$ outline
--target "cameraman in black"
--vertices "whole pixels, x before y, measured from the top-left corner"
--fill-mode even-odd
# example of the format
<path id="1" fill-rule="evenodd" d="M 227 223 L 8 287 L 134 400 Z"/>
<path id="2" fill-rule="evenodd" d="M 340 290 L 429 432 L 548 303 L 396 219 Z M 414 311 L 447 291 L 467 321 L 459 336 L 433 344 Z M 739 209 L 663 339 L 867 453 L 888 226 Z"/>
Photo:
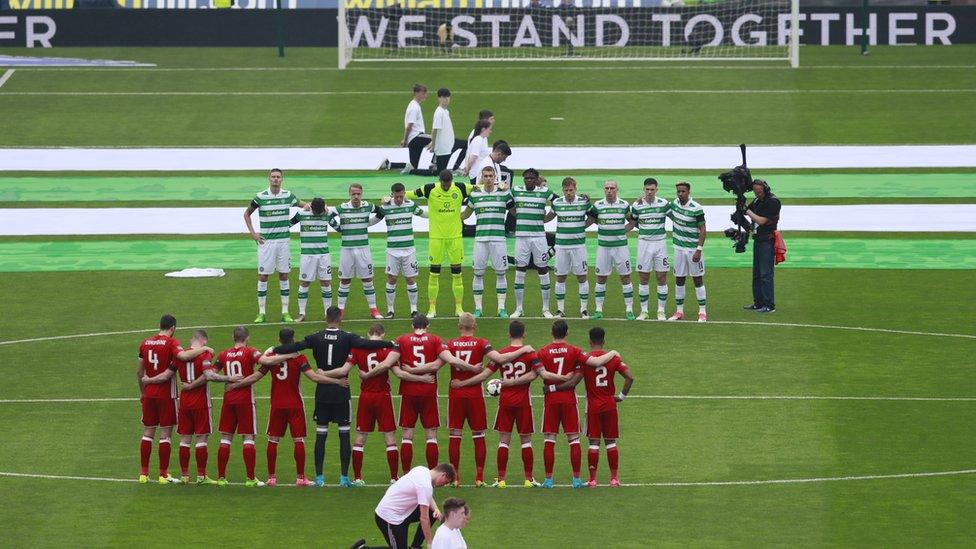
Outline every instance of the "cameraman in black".
<path id="1" fill-rule="evenodd" d="M 755 198 L 747 207 L 745 213 L 756 226 L 755 231 L 753 253 L 753 304 L 745 306 L 744 309 L 765 313 L 775 312 L 774 289 L 775 241 L 774 233 L 777 229 L 782 202 L 772 193 L 767 181 L 756 178 L 753 183 Z"/>

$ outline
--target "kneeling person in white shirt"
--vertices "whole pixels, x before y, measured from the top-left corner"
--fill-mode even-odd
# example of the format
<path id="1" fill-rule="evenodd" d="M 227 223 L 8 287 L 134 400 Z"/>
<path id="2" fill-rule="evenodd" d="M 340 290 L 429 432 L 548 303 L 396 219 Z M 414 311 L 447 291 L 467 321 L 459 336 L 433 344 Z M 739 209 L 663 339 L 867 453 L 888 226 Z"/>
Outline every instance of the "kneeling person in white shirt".
<path id="1" fill-rule="evenodd" d="M 467 545 L 460 531 L 470 522 L 470 509 L 463 499 L 451 497 L 443 501 L 442 520 L 443 524 L 436 531 L 430 549 L 467 549 Z"/>

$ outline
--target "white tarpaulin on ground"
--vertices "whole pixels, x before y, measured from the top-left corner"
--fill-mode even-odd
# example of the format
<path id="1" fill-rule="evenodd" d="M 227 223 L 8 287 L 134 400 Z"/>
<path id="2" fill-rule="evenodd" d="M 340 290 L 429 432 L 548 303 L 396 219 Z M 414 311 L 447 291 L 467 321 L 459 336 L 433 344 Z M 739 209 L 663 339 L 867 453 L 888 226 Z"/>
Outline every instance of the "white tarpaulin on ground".
<path id="1" fill-rule="evenodd" d="M 0 219 L 0 235 L 102 235 L 125 234 L 241 234 L 244 239 L 246 230 L 242 217 L 243 208 L 108 208 L 6 209 Z M 897 204 L 893 205 L 783 205 L 780 228 L 785 231 L 976 232 L 976 204 Z M 718 231 L 732 225 L 729 219 L 734 207 L 730 206 L 705 206 L 706 223 L 710 231 Z M 415 231 L 427 232 L 427 219 L 414 218 Z M 385 221 L 370 227 L 370 232 L 385 232 Z M 555 231 L 555 220 L 547 224 L 547 230 Z M 254 213 L 254 227 L 258 227 L 257 213 Z"/>
<path id="2" fill-rule="evenodd" d="M 82 148 L 0 149 L 0 171 L 197 171 L 220 170 L 267 170 L 271 168 L 314 170 L 374 170 L 384 158 L 406 162 L 408 152 L 402 148 L 337 148 Z M 741 162 L 738 146 L 659 146 L 611 147 L 589 146 L 523 147 L 513 144 L 513 155 L 505 164 L 513 169 L 533 168 L 550 170 L 591 169 L 621 170 L 626 169 L 727 169 Z M 909 168 L 976 167 L 976 145 L 935 145 L 931 146 L 753 146 L 748 149 L 748 164 L 753 169 L 850 168 Z"/>

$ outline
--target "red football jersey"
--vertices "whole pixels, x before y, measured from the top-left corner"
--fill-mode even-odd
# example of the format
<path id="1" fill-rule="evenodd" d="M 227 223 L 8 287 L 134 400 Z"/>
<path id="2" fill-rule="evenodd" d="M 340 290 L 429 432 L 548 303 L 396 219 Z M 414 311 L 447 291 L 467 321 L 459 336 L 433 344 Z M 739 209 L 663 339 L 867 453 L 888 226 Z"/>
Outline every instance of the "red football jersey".
<path id="1" fill-rule="evenodd" d="M 412 333 L 400 336 L 396 341 L 399 347 L 400 356 L 400 367 L 409 372 L 413 368 L 422 366 L 427 363 L 437 360 L 439 353 L 446 348 L 442 339 L 438 336 L 429 333 L 419 334 Z M 411 396 L 431 396 L 436 397 L 437 391 L 437 384 L 406 381 L 401 381 L 399 387 L 399 394 Z"/>
<path id="2" fill-rule="evenodd" d="M 365 349 L 353 348 L 347 361 L 356 365 L 362 373 L 367 373 L 385 360 L 392 350 L 391 348 L 376 349 L 370 350 Z M 372 392 L 386 394 L 390 394 L 391 390 L 389 379 L 389 370 L 382 373 L 361 381 L 360 392 Z"/>
<path id="3" fill-rule="evenodd" d="M 203 375 L 204 370 L 212 369 L 212 353 L 206 351 L 190 362 L 177 360 L 174 363 L 179 377 L 183 384 L 188 384 Z M 209 383 L 205 383 L 193 389 L 183 389 L 180 393 L 180 407 L 186 409 L 205 409 L 210 407 Z"/>
<path id="4" fill-rule="evenodd" d="M 492 350 L 492 346 L 487 340 L 471 336 L 462 336 L 447 342 L 447 348 L 453 355 L 472 365 L 478 365 L 484 362 L 486 354 Z M 483 397 L 482 388 L 477 384 L 456 389 L 452 387 L 449 391 L 449 397 L 454 398 Z M 477 375 L 473 372 L 451 367 L 451 379 L 463 381 Z"/>
<path id="5" fill-rule="evenodd" d="M 283 363 L 273 366 L 260 366 L 259 370 L 265 374 L 272 371 L 271 400 L 271 408 L 282 409 L 303 409 L 303 403 L 300 388 L 300 379 L 303 372 L 310 368 L 307 358 L 302 354 Z M 275 356 L 272 352 L 268 356 Z"/>
<path id="6" fill-rule="evenodd" d="M 245 346 L 226 349 L 219 354 L 217 359 L 218 369 L 231 376 L 236 375 L 247 377 L 254 373 L 257 361 L 261 354 L 257 349 Z M 254 403 L 253 390 L 253 385 L 245 387 L 236 389 L 224 393 L 224 402 L 233 404 Z"/>
<path id="7" fill-rule="evenodd" d="M 606 365 L 598 367 L 583 366 L 583 372 L 586 390 L 587 404 L 587 411 L 600 412 L 615 409 L 617 404 L 614 398 L 617 393 L 614 382 L 614 375 L 619 372 L 627 371 L 627 365 L 618 357 L 614 357 Z M 583 355 L 582 359 L 584 363 L 587 356 L 599 357 L 607 352 L 603 350 L 595 350 Z"/>
<path id="8" fill-rule="evenodd" d="M 582 358 L 583 353 L 580 348 L 565 342 L 553 342 L 546 345 L 537 351 L 537 355 L 544 368 L 549 372 L 558 375 L 571 375 L 575 372 L 580 370 L 584 362 Z M 575 389 L 568 390 L 545 394 L 545 401 L 552 404 L 559 403 L 575 404 L 577 395 Z"/>
<path id="9" fill-rule="evenodd" d="M 503 380 L 513 380 L 535 369 L 544 367 L 534 351 L 520 355 L 515 361 L 500 365 Z M 499 404 L 503 406 L 530 406 L 530 383 L 511 387 L 504 387 L 501 391 Z M 508 346 L 498 352 L 503 354 L 518 350 L 522 346 Z M 499 369 L 499 365 L 491 362 L 487 367 L 493 372 Z"/>
<path id="10" fill-rule="evenodd" d="M 184 349 L 177 340 L 164 335 L 157 335 L 144 340 L 140 346 L 139 357 L 148 377 L 154 377 L 168 370 L 173 362 L 176 361 L 176 355 Z M 151 398 L 177 398 L 177 386 L 175 377 L 166 383 L 154 384 L 145 384 L 143 396 Z"/>

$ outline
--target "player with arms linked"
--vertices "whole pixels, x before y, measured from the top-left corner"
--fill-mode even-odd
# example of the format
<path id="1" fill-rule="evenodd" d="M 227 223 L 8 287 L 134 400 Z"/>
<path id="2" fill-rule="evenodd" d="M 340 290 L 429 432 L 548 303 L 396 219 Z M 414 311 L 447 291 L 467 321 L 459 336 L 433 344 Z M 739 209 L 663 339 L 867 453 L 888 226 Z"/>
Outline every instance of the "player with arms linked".
<path id="1" fill-rule="evenodd" d="M 316 473 L 315 484 L 320 487 L 326 485 L 323 470 L 325 448 L 329 423 L 334 422 L 339 425 L 341 474 L 339 486 L 348 487 L 352 485 L 348 477 L 348 469 L 351 456 L 350 426 L 351 418 L 351 395 L 347 384 L 343 386 L 329 383 L 319 383 L 316 387 L 314 418 L 317 424 L 314 460 Z M 394 347 L 392 341 L 368 340 L 340 329 L 342 312 L 338 307 L 330 307 L 326 312 L 327 329 L 309 335 L 299 342 L 279 345 L 272 350 L 277 355 L 294 353 L 306 349 L 311 349 L 318 368 L 331 377 L 336 377 L 331 371 L 344 366 L 352 348 L 377 349 Z"/>
<path id="2" fill-rule="evenodd" d="M 145 383 L 144 378 L 153 378 L 168 371 L 174 361 L 192 361 L 205 353 L 214 353 L 212 348 L 205 346 L 185 351 L 174 337 L 177 321 L 172 315 L 163 315 L 160 320 L 158 334 L 142 341 L 139 349 L 137 375 L 141 398 L 143 433 L 140 445 L 140 483 L 148 483 L 149 465 L 153 441 L 158 426 L 160 430 L 159 447 L 159 484 L 177 483 L 181 481 L 169 475 L 168 468 L 171 451 L 171 438 L 172 428 L 177 422 L 176 380 L 171 377 L 167 379 L 168 383 Z"/>

